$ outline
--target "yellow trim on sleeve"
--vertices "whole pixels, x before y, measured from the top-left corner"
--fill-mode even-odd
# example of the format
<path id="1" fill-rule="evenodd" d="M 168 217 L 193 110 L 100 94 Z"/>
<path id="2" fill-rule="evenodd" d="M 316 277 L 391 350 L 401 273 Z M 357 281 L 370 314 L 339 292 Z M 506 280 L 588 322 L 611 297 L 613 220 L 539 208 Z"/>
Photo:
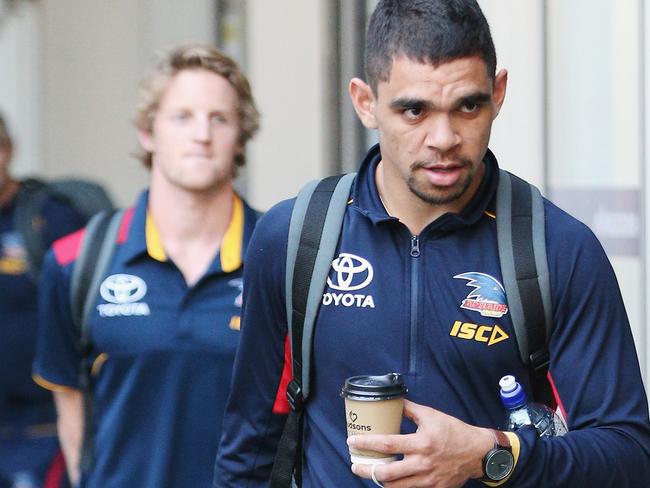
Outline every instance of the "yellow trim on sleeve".
<path id="1" fill-rule="evenodd" d="M 220 252 L 221 266 L 222 270 L 227 273 L 232 272 L 239 268 L 242 263 L 242 254 L 244 227 L 244 208 L 242 200 L 236 195 L 234 195 L 232 216 L 229 226 L 224 235 Z"/>
<path id="2" fill-rule="evenodd" d="M 164 262 L 167 261 L 167 257 L 163 247 L 159 232 L 151 215 L 149 210 L 147 210 L 146 218 L 145 233 L 147 251 L 150 257 L 160 262 Z"/>
<path id="3" fill-rule="evenodd" d="M 486 211 L 484 211 L 485 214 L 490 217 L 494 219 L 496 219 L 496 215 L 493 213 Z"/>
<path id="4" fill-rule="evenodd" d="M 520 441 L 517 435 L 513 432 L 504 432 L 509 439 L 511 443 L 514 460 L 515 466 L 516 467 L 520 453 L 521 446 L 520 445 Z"/>
<path id="5" fill-rule="evenodd" d="M 41 387 L 54 392 L 72 392 L 77 391 L 79 389 L 63 385 L 59 385 L 51 382 L 45 379 L 41 376 L 34 373 L 32 376 L 33 381 Z"/>
<path id="6" fill-rule="evenodd" d="M 241 321 L 240 316 L 232 316 L 230 320 L 229 327 L 232 330 L 240 331 L 240 325 Z"/>
<path id="7" fill-rule="evenodd" d="M 109 357 L 107 353 L 101 353 L 95 360 L 91 368 L 91 375 L 96 376 L 99 372 L 101 369 L 103 365 Z"/>
<path id="8" fill-rule="evenodd" d="M 520 445 L 520 441 L 517 435 L 513 432 L 503 432 L 509 439 L 511 444 L 514 463 L 513 469 L 510 475 L 504 479 L 500 481 L 496 482 L 489 482 L 483 481 L 484 484 L 490 487 L 497 487 L 507 482 L 516 468 L 518 460 L 520 453 L 521 446 Z"/>

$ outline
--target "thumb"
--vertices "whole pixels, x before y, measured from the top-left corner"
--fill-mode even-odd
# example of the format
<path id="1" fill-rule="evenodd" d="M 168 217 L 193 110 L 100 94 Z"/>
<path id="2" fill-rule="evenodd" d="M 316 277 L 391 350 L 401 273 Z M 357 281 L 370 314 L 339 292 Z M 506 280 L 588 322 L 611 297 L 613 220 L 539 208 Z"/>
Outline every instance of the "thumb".
<path id="1" fill-rule="evenodd" d="M 426 413 L 430 413 L 433 409 L 429 407 L 404 399 L 404 404 L 403 415 L 407 418 L 411 419 L 416 425 L 420 425 L 421 419 Z"/>

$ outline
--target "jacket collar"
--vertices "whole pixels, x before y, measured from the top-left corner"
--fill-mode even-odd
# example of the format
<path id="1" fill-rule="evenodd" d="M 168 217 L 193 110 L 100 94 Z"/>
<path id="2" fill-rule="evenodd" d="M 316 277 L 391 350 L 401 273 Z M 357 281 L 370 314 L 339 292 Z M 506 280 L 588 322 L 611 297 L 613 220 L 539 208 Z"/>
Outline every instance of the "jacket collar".
<path id="1" fill-rule="evenodd" d="M 488 149 L 483 159 L 486 169 L 482 180 L 474 196 L 463 209 L 460 213 L 446 213 L 431 223 L 424 229 L 450 230 L 471 225 L 475 223 L 488 211 L 493 207 L 492 201 L 495 195 L 498 181 L 498 163 L 493 153 Z M 358 211 L 365 215 L 375 224 L 387 221 L 397 221 L 398 219 L 389 215 L 381 202 L 376 184 L 375 175 L 378 164 L 381 160 L 380 146 L 377 144 L 370 149 L 362 162 L 358 172 L 352 192 L 353 201 L 352 206 Z"/>

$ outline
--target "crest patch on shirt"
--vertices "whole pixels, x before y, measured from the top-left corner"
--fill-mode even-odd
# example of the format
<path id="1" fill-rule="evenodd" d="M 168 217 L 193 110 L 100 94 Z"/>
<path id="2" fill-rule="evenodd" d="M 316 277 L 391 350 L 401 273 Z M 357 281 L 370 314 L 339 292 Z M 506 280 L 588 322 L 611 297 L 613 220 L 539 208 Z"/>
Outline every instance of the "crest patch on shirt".
<path id="1" fill-rule="evenodd" d="M 482 316 L 500 318 L 508 312 L 505 290 L 499 281 L 490 275 L 478 272 L 469 272 L 455 275 L 454 278 L 467 280 L 466 286 L 473 288 L 461 303 L 460 308 L 477 312 Z"/>
<path id="2" fill-rule="evenodd" d="M 22 239 L 20 235 L 17 231 L 0 233 L 0 273 L 4 274 L 15 275 L 24 274 L 27 270 L 27 253 Z"/>

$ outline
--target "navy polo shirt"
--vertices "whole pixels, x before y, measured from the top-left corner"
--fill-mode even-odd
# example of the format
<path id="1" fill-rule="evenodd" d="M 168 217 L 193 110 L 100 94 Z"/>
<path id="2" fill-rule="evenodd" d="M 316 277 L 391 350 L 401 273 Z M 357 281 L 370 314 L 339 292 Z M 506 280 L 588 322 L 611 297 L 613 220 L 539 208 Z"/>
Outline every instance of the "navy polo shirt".
<path id="1" fill-rule="evenodd" d="M 256 213 L 235 196 L 233 214 L 220 250 L 207 271 L 196 284 L 188 287 L 181 272 L 165 254 L 154 223 L 147 213 L 148 195 L 146 191 L 123 219 L 114 256 L 102 284 L 90 324 L 94 357 L 95 413 L 92 422 L 95 445 L 95 464 L 84 476 L 86 487 L 121 488 L 126 486 L 187 488 L 210 485 L 225 403 L 229 392 L 232 364 L 238 342 L 242 284 L 242 259 L 256 220 Z M 45 285 L 40 296 L 40 333 L 34 370 L 36 380 L 47 388 L 78 388 L 81 356 L 77 347 L 78 337 L 70 317 L 69 290 L 71 271 L 83 234 L 78 232 L 56 243 L 44 266 Z"/>
<path id="2" fill-rule="evenodd" d="M 51 395 L 34 384 L 31 377 L 31 366 L 34 356 L 37 328 L 37 295 L 36 284 L 30 275 L 25 243 L 15 226 L 16 198 L 0 209 L 0 322 L 1 328 L 0 353 L 0 437 L 5 438 L 23 437 L 33 430 L 28 427 L 53 422 L 56 418 Z M 83 218 L 59 199 L 49 198 L 45 203 L 41 213 L 37 216 L 42 238 L 48 247 L 55 240 L 83 226 Z"/>

